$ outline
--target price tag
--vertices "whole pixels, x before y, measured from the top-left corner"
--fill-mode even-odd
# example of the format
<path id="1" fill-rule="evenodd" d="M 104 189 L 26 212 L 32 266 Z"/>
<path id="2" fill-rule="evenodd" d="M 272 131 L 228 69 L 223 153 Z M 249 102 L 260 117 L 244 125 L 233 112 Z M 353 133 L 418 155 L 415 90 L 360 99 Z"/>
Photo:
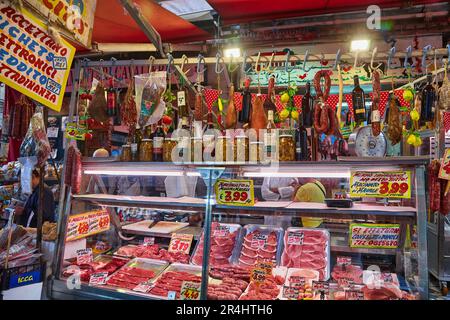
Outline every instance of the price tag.
<path id="1" fill-rule="evenodd" d="M 93 260 L 92 248 L 87 248 L 85 249 L 81 249 L 76 251 L 77 257 L 77 265 L 88 264 L 92 262 Z"/>
<path id="2" fill-rule="evenodd" d="M 266 275 L 272 275 L 273 265 L 273 263 L 264 261 L 260 262 L 259 261 L 256 265 L 256 267 L 265 271 Z"/>
<path id="3" fill-rule="evenodd" d="M 256 248 L 259 249 L 264 247 L 267 241 L 268 237 L 268 235 L 264 234 L 254 234 L 250 245 L 252 248 Z"/>
<path id="4" fill-rule="evenodd" d="M 327 296 L 329 293 L 329 283 L 324 281 L 312 281 L 313 287 L 313 289 L 315 293 L 323 291 Z"/>
<path id="5" fill-rule="evenodd" d="M 169 246 L 168 251 L 173 253 L 180 252 L 187 254 L 189 254 L 189 252 L 192 242 L 193 238 L 193 234 L 181 234 L 173 233 L 171 239 Z"/>
<path id="6" fill-rule="evenodd" d="M 290 245 L 303 245 L 304 237 L 304 233 L 302 232 L 289 232 L 288 235 L 287 244 Z"/>
<path id="7" fill-rule="evenodd" d="M 135 291 L 145 293 L 149 292 L 154 286 L 154 284 L 151 284 L 144 282 L 139 284 L 134 288 L 131 290 Z"/>
<path id="8" fill-rule="evenodd" d="M 177 101 L 178 107 L 185 106 L 186 104 L 185 92 L 183 91 L 178 91 L 177 94 Z"/>
<path id="9" fill-rule="evenodd" d="M 143 245 L 146 246 L 150 246 L 154 244 L 155 238 L 153 237 L 144 237 L 143 241 Z"/>
<path id="10" fill-rule="evenodd" d="M 364 294 L 361 290 L 357 290 L 354 289 L 350 290 L 346 290 L 345 293 L 346 300 L 364 300 Z"/>
<path id="11" fill-rule="evenodd" d="M 339 266 L 343 266 L 343 267 L 351 265 L 352 260 L 351 257 L 342 256 L 338 256 L 337 259 L 337 265 Z"/>
<path id="12" fill-rule="evenodd" d="M 197 282 L 184 281 L 181 288 L 180 295 L 181 300 L 200 300 L 201 283 Z"/>
<path id="13" fill-rule="evenodd" d="M 352 171 L 350 178 L 350 196 L 353 197 L 393 198 L 400 198 L 411 199 L 411 172 L 409 171 L 370 172 L 368 171 Z"/>
<path id="14" fill-rule="evenodd" d="M 344 189 L 333 189 L 332 192 L 332 198 L 335 199 L 346 199 L 347 197 L 348 191 Z"/>
<path id="15" fill-rule="evenodd" d="M 47 137 L 50 138 L 58 138 L 59 128 L 57 127 L 48 127 L 47 130 Z"/>
<path id="16" fill-rule="evenodd" d="M 398 247 L 400 238 L 400 224 L 350 224 L 349 237 L 350 247 L 355 248 L 368 248 L 391 249 L 395 249 Z"/>
<path id="17" fill-rule="evenodd" d="M 264 281 L 266 280 L 266 271 L 262 269 L 258 268 L 254 268 L 251 272 L 251 279 L 252 281 L 260 284 L 265 282 Z"/>
<path id="18" fill-rule="evenodd" d="M 289 285 L 292 287 L 300 288 L 304 288 L 306 283 L 306 279 L 304 277 L 298 276 L 291 276 L 289 279 Z"/>
<path id="19" fill-rule="evenodd" d="M 446 180 L 450 180 L 450 149 L 446 149 L 443 157 L 441 163 L 439 174 L 439 178 L 442 179 Z"/>
<path id="20" fill-rule="evenodd" d="M 218 179 L 215 185 L 215 189 L 216 199 L 217 204 L 227 205 L 234 206 L 254 206 L 254 187 L 253 180 L 232 180 Z"/>
<path id="21" fill-rule="evenodd" d="M 213 230 L 213 236 L 216 237 L 226 237 L 230 234 L 230 230 L 229 226 L 220 225 L 216 225 L 218 226 Z"/>
<path id="22" fill-rule="evenodd" d="M 340 277 L 337 282 L 340 287 L 352 287 L 354 286 L 354 282 L 352 278 Z"/>
<path id="23" fill-rule="evenodd" d="M 283 286 L 282 296 L 287 299 L 291 299 L 296 300 L 300 297 L 299 296 L 300 291 L 298 287 L 287 286 Z"/>
<path id="24" fill-rule="evenodd" d="M 381 276 L 381 280 L 386 283 L 392 283 L 394 281 L 391 273 L 382 273 Z"/>
<path id="25" fill-rule="evenodd" d="M 102 272 L 100 273 L 96 273 L 91 275 L 89 281 L 89 286 L 104 285 L 106 282 L 108 276 L 108 272 Z"/>

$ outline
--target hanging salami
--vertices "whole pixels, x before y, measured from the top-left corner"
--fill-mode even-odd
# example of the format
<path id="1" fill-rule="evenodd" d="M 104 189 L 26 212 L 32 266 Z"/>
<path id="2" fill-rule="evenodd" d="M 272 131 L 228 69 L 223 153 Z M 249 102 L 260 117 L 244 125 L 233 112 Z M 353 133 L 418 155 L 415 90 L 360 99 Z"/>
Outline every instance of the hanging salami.
<path id="1" fill-rule="evenodd" d="M 96 120 L 100 122 L 106 122 L 109 118 L 108 119 L 107 108 L 107 102 L 105 96 L 105 91 L 101 83 L 99 83 L 96 88 L 92 101 L 89 107 L 89 114 Z"/>
<path id="2" fill-rule="evenodd" d="M 121 120 L 122 124 L 128 126 L 130 130 L 135 128 L 137 121 L 137 114 L 136 103 L 134 97 L 134 81 L 135 80 L 131 79 L 126 92 L 124 100 L 121 106 L 121 112 L 120 110 Z"/>
<path id="3" fill-rule="evenodd" d="M 390 140 L 392 145 L 395 145 L 401 141 L 402 135 L 402 129 L 400 119 L 400 114 L 399 103 L 394 93 L 392 93 L 390 100 L 388 118 L 388 136 Z"/>
<path id="4" fill-rule="evenodd" d="M 378 136 L 381 132 L 380 117 L 379 105 L 380 101 L 380 93 L 381 89 L 380 80 L 380 74 L 378 70 L 374 70 L 372 75 L 373 77 L 372 82 L 373 90 L 373 94 L 371 110 L 371 123 L 372 133 L 374 136 Z"/>
<path id="5" fill-rule="evenodd" d="M 318 101 L 314 109 L 314 127 L 315 131 L 319 134 L 324 133 L 328 135 L 333 134 L 336 129 L 336 117 L 331 107 L 326 102 L 329 95 L 331 84 L 331 79 L 328 71 L 322 70 L 317 72 L 314 78 L 314 85 Z M 325 81 L 324 89 L 323 92 L 320 84 L 322 77 Z"/>

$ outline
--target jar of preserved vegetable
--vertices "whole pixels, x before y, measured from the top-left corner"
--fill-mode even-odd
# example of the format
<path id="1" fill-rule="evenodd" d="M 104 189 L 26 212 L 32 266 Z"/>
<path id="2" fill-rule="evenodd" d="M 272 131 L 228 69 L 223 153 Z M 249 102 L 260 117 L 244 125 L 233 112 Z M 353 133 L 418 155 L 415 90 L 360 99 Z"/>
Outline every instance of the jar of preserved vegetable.
<path id="1" fill-rule="evenodd" d="M 203 148 L 203 142 L 201 137 L 195 137 L 191 138 L 191 161 L 194 162 L 202 162 Z"/>
<path id="2" fill-rule="evenodd" d="M 145 162 L 152 161 L 153 159 L 152 155 L 153 149 L 153 141 L 150 139 L 143 139 L 140 145 L 139 154 L 139 161 L 147 161 Z"/>
<path id="3" fill-rule="evenodd" d="M 215 149 L 216 143 L 215 136 L 213 135 L 203 135 L 203 147 L 204 157 L 203 161 L 205 162 L 209 162 L 214 161 L 215 157 Z"/>
<path id="4" fill-rule="evenodd" d="M 128 162 L 130 162 L 132 159 L 131 150 L 131 146 L 129 145 L 123 145 L 122 148 L 121 157 L 121 161 Z"/>
<path id="5" fill-rule="evenodd" d="M 295 151 L 296 151 L 295 147 L 295 143 L 294 139 L 292 135 L 281 135 L 279 141 L 279 161 L 295 161 Z"/>
<path id="6" fill-rule="evenodd" d="M 262 149 L 264 144 L 263 142 L 256 141 L 252 141 L 251 143 L 250 141 L 249 152 L 249 158 L 250 162 L 260 162 L 261 160 Z"/>
<path id="7" fill-rule="evenodd" d="M 249 141 L 248 137 L 244 136 L 237 136 L 235 140 L 234 149 L 234 159 L 238 162 L 248 162 L 249 160 Z"/>
<path id="8" fill-rule="evenodd" d="M 219 136 L 217 142 L 215 152 L 216 157 L 215 160 L 217 162 L 232 162 L 234 161 L 232 145 L 232 141 L 231 137 L 223 136 Z"/>
<path id="9" fill-rule="evenodd" d="M 166 162 L 172 162 L 172 153 L 173 149 L 177 146 L 177 139 L 173 138 L 167 138 L 164 140 L 163 147 L 163 161 Z"/>

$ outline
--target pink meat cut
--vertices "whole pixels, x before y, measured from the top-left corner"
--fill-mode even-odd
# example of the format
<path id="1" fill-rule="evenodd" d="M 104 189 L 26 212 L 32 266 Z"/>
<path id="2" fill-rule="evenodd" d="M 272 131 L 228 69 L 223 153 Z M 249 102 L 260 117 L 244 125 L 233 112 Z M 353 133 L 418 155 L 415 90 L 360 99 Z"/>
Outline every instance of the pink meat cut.
<path id="1" fill-rule="evenodd" d="M 243 243 L 239 260 L 239 264 L 243 266 L 251 266 L 257 263 L 258 260 L 263 261 L 276 261 L 277 249 L 278 240 L 277 233 L 272 231 L 267 236 L 265 243 L 260 247 L 252 247 L 252 243 L 254 246 L 254 240 L 253 242 L 255 236 L 264 235 L 260 230 L 256 230 L 251 232 L 244 237 L 244 241 Z"/>
<path id="2" fill-rule="evenodd" d="M 320 275 L 319 280 L 324 280 L 327 273 L 328 263 L 328 258 L 326 249 L 329 244 L 328 234 L 321 230 L 299 229 L 294 231 L 286 231 L 284 238 L 284 248 L 281 260 L 281 265 L 290 268 L 312 269 L 318 271 Z M 303 232 L 303 243 L 297 244 L 288 244 L 288 237 L 291 232 Z"/>

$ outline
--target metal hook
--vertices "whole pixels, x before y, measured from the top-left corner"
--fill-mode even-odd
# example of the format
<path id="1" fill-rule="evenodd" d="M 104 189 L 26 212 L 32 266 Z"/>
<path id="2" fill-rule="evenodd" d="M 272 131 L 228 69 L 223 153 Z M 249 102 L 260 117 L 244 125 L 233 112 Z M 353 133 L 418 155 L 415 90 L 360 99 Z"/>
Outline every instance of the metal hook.
<path id="1" fill-rule="evenodd" d="M 198 58 L 197 67 L 197 74 L 203 73 L 205 70 L 205 60 L 203 56 L 204 55 L 199 54 L 197 60 Z M 200 66 L 203 65 L 203 68 L 200 72 Z"/>
<path id="2" fill-rule="evenodd" d="M 272 67 L 275 54 L 275 52 L 272 52 L 271 58 L 270 59 L 268 63 L 268 66 L 264 69 L 267 73 L 271 73 L 277 68 L 274 68 Z"/>
<path id="3" fill-rule="evenodd" d="M 335 70 L 337 70 L 337 65 L 338 67 L 341 57 L 341 51 L 339 48 L 336 54 L 335 61 L 333 68 Z"/>
<path id="4" fill-rule="evenodd" d="M 289 66 L 290 60 L 290 50 L 288 49 L 289 50 L 286 55 L 285 64 L 285 72 L 289 73 L 291 72 L 295 69 L 295 65 L 292 67 Z"/>
<path id="5" fill-rule="evenodd" d="M 311 67 L 308 69 L 306 69 L 306 63 L 308 59 L 309 54 L 309 50 L 306 50 L 306 51 L 303 62 L 302 69 L 303 71 L 308 72 L 313 68 Z"/>
<path id="6" fill-rule="evenodd" d="M 411 58 L 412 54 L 412 46 L 409 46 L 406 50 L 406 52 L 404 62 L 403 64 L 404 68 L 413 67 L 416 65 L 416 64 L 415 60 L 412 65 L 408 62 L 408 59 Z"/>
<path id="7" fill-rule="evenodd" d="M 152 70 L 155 59 L 153 56 L 150 56 L 148 60 L 149 60 L 149 73 L 153 71 Z"/>
<path id="8" fill-rule="evenodd" d="M 260 69 L 259 68 L 260 58 L 260 52 L 258 52 L 258 55 L 256 60 L 255 67 L 253 69 L 256 73 L 260 72 L 262 70 Z M 259 70 L 258 72 L 258 68 Z"/>
<path id="9" fill-rule="evenodd" d="M 391 68 L 391 64 L 392 60 L 396 53 L 396 48 L 395 46 L 393 47 L 389 50 L 387 65 L 387 69 L 390 69 Z"/>
<path id="10" fill-rule="evenodd" d="M 233 73 L 239 68 L 239 64 L 238 64 L 233 68 L 231 68 L 231 67 L 233 63 L 233 56 L 230 57 L 230 62 L 227 69 L 228 69 L 228 72 Z"/>
<path id="11" fill-rule="evenodd" d="M 247 56 L 247 52 L 245 50 L 243 56 L 242 72 L 243 74 L 247 74 L 252 68 L 252 64 L 253 60 L 252 58 Z M 246 69 L 246 65 L 248 58 L 249 58 L 251 62 L 250 64 L 250 68 Z"/>
<path id="12" fill-rule="evenodd" d="M 424 67 L 424 69 L 428 67 L 426 64 L 427 54 L 430 49 L 431 51 L 432 46 L 430 45 L 428 45 L 424 47 L 422 53 L 422 60 L 421 65 L 423 69 Z"/>
<path id="13" fill-rule="evenodd" d="M 377 48 L 376 46 L 373 50 L 371 58 L 370 67 L 373 70 L 379 69 L 382 65 L 382 63 L 378 64 L 378 66 L 374 67 L 373 64 L 375 58 L 377 53 Z"/>
<path id="14" fill-rule="evenodd" d="M 182 58 L 183 60 L 180 68 L 182 73 L 186 74 L 190 71 L 190 67 L 187 71 L 184 71 L 184 66 L 185 64 L 189 64 L 189 60 L 187 56 L 184 54 L 183 53 Z"/>
<path id="15" fill-rule="evenodd" d="M 167 53 L 168 64 L 167 65 L 167 73 L 169 74 L 173 74 L 175 71 L 173 67 L 172 66 L 174 65 L 174 61 L 173 57 L 171 53 Z"/>
<path id="16" fill-rule="evenodd" d="M 225 67 L 224 65 L 224 61 L 220 53 L 221 52 L 217 52 L 216 57 L 215 70 L 216 74 L 220 74 L 224 71 Z M 222 66 L 219 70 L 219 66 L 222 61 Z"/>

